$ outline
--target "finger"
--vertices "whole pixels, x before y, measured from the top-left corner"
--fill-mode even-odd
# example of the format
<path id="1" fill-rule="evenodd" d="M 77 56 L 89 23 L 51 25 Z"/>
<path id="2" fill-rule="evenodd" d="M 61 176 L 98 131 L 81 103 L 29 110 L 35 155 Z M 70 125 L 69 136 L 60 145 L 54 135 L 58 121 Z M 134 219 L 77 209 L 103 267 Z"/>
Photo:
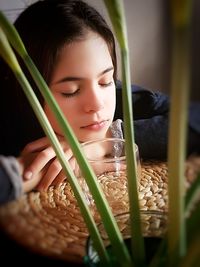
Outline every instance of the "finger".
<path id="1" fill-rule="evenodd" d="M 66 181 L 66 175 L 62 170 L 57 176 L 52 183 L 52 186 L 59 186 L 65 179 Z"/>
<path id="2" fill-rule="evenodd" d="M 62 167 L 58 159 L 55 159 L 51 164 L 47 172 L 38 186 L 38 189 L 41 190 L 47 190 L 50 185 L 57 184 L 61 182 L 66 178 L 66 174 L 62 171 L 63 174 L 61 174 L 60 173 L 62 169 Z M 75 161 L 71 150 L 69 149 L 65 152 L 65 157 L 67 162 L 68 160 L 70 165 L 71 163 L 72 170 L 74 167 Z M 59 174 L 60 174 L 60 177 L 58 177 L 58 180 L 54 182 Z"/>
<path id="3" fill-rule="evenodd" d="M 35 177 L 32 179 L 28 181 L 23 182 L 23 192 L 29 192 L 35 188 L 36 188 L 36 187 L 39 183 L 41 179 L 41 178 L 42 177 L 39 176 Z"/>
<path id="4" fill-rule="evenodd" d="M 40 152 L 38 154 L 35 158 L 29 165 L 25 170 L 23 174 L 23 178 L 26 180 L 28 180 L 39 173 L 46 165 L 51 163 L 52 159 L 55 158 L 56 155 L 54 149 L 51 147 L 49 147 Z M 66 161 L 67 160 L 69 160 L 72 156 L 73 155 L 71 149 L 67 149 L 65 152 Z"/>
<path id="5" fill-rule="evenodd" d="M 57 186 L 61 183 L 66 179 L 67 179 L 66 173 L 62 170 L 54 180 L 52 183 L 52 185 Z M 75 159 L 73 158 L 72 157 L 69 161 L 70 167 L 74 172 L 75 169 Z"/>
<path id="6" fill-rule="evenodd" d="M 48 146 L 49 146 L 49 141 L 47 137 L 43 137 L 43 138 L 38 139 L 32 142 L 27 144 L 23 150 L 21 154 L 23 155 L 28 153 L 40 151 L 44 149 Z"/>
<path id="7" fill-rule="evenodd" d="M 48 138 L 47 137 L 43 137 L 27 144 L 23 150 L 22 152 L 22 156 L 24 154 L 35 152 L 39 152 L 43 150 L 49 146 L 50 146 L 50 142 Z M 61 146 L 66 149 L 69 147 L 66 142 L 63 138 L 57 136 L 59 141 L 60 141 Z"/>
<path id="8" fill-rule="evenodd" d="M 42 191 L 46 191 L 50 185 L 51 185 L 54 180 L 58 175 L 61 172 L 62 168 L 58 160 L 56 158 L 51 164 L 46 173 L 41 180 L 37 187 L 38 190 Z"/>
<path id="9" fill-rule="evenodd" d="M 52 147 L 49 147 L 44 150 L 38 153 L 37 155 L 26 169 L 24 170 L 23 177 L 28 180 L 29 179 L 31 179 L 31 177 L 36 175 L 54 158 L 56 157 L 55 152 Z"/>

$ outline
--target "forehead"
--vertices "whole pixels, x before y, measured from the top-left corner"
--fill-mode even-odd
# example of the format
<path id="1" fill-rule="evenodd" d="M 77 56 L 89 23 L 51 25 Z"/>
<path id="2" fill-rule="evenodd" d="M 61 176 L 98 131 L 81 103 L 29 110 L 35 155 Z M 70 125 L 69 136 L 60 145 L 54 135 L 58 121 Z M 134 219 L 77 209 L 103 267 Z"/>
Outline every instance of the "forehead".
<path id="1" fill-rule="evenodd" d="M 89 32 L 84 39 L 73 42 L 64 46 L 61 51 L 59 57 L 55 66 L 53 75 L 52 79 L 54 80 L 60 78 L 59 76 L 66 75 L 66 74 L 71 75 L 81 75 L 85 76 L 95 74 L 95 72 L 99 73 L 105 69 L 109 67 L 113 66 L 112 60 L 108 46 L 104 39 L 95 33 Z"/>

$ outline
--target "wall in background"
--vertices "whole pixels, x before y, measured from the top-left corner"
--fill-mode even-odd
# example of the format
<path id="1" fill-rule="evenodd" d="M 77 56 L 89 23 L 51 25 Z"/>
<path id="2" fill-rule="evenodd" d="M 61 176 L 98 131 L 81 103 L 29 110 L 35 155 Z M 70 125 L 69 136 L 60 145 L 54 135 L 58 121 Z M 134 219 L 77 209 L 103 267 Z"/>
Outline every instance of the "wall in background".
<path id="1" fill-rule="evenodd" d="M 30 4 L 34 2 L 36 2 L 36 0 L 0 0 L 0 10 L 3 10 L 9 19 L 13 22 L 16 18 L 20 12 L 22 12 L 24 8 L 28 6 Z"/>
<path id="2" fill-rule="evenodd" d="M 169 77 L 169 73 L 168 69 L 169 61 L 169 52 L 167 39 L 166 26 L 167 14 L 166 9 L 164 6 L 164 0 L 153 0 L 149 1 L 143 0 L 125 0 L 124 2 L 126 14 L 129 47 L 130 49 L 130 54 L 131 76 L 132 82 L 154 90 L 160 90 L 164 92 L 168 92 L 169 84 L 168 85 Z M 86 1 L 95 7 L 109 20 L 103 1 L 95 0 L 88 0 Z"/>

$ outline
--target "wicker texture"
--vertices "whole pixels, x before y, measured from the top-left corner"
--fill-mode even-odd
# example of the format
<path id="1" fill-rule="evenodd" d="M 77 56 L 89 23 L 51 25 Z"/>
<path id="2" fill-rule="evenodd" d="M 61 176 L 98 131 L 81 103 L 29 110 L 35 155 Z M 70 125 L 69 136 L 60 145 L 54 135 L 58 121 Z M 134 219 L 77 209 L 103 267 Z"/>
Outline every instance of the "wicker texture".
<path id="1" fill-rule="evenodd" d="M 69 261 L 81 262 L 82 258 L 85 253 L 85 246 L 88 235 L 88 232 L 82 217 L 72 190 L 68 183 L 63 183 L 56 188 L 52 187 L 46 192 L 32 192 L 23 196 L 18 200 L 10 203 L 0 208 L 0 222 L 5 231 L 21 244 L 38 253 Z M 156 210 L 167 211 L 168 200 L 167 191 L 167 167 L 166 163 L 160 162 L 144 162 L 142 165 L 141 178 L 138 184 L 139 190 L 140 207 L 144 210 Z M 128 210 L 128 194 L 121 189 L 116 195 L 114 184 L 103 189 L 106 190 L 111 190 L 105 193 L 110 197 L 112 209 L 115 214 L 123 212 Z M 191 184 L 200 168 L 200 158 L 191 158 L 186 165 L 186 189 Z M 100 219 L 97 212 L 94 207 L 93 212 L 95 219 L 98 223 Z"/>

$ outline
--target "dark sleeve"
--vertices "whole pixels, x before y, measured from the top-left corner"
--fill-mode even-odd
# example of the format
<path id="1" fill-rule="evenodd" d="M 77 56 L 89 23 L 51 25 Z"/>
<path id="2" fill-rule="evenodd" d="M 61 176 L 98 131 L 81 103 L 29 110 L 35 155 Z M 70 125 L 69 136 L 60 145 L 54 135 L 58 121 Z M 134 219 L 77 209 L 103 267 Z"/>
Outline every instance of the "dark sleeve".
<path id="1" fill-rule="evenodd" d="M 133 113 L 134 120 L 135 140 L 138 145 L 140 152 L 140 156 L 145 159 L 166 159 L 167 155 L 168 133 L 169 114 L 169 110 L 170 104 L 168 96 L 159 92 L 153 92 L 149 90 L 142 88 L 139 86 L 132 85 L 132 91 Z M 188 137 L 187 144 L 187 154 L 197 153 L 200 154 L 200 103 L 191 103 L 189 107 Z M 123 121 L 122 104 L 122 90 L 119 82 L 117 85 L 117 101 L 115 118 L 121 118 Z"/>
<path id="2" fill-rule="evenodd" d="M 141 158 L 146 159 L 157 159 L 166 160 L 167 156 L 168 134 L 168 117 L 166 116 L 159 115 L 153 117 L 149 119 L 139 120 L 135 120 L 134 123 L 135 137 L 135 141 L 139 148 Z M 188 127 L 187 137 L 186 152 L 186 156 L 193 154 L 200 154 L 200 134 L 195 131 L 194 128 Z"/>
<path id="3" fill-rule="evenodd" d="M 3 204 L 12 200 L 14 200 L 18 198 L 22 193 L 22 180 L 21 176 L 19 172 L 19 167 L 17 161 L 14 157 L 8 157 L 0 156 L 0 204 Z"/>
<path id="4" fill-rule="evenodd" d="M 167 115 L 158 115 L 148 119 L 144 119 L 136 120 L 134 121 L 134 125 L 135 141 L 138 146 L 139 150 L 140 156 L 143 159 L 166 159 L 167 155 L 168 132 L 168 119 Z"/>
<path id="5" fill-rule="evenodd" d="M 141 87 L 137 85 L 132 85 L 131 87 L 132 91 L 132 95 L 133 111 L 134 120 L 152 118 L 153 116 L 160 115 L 168 114 L 169 108 L 169 97 L 166 95 L 162 93 L 158 92 L 154 92 L 150 90 Z M 122 119 L 123 121 L 123 112 L 122 95 L 122 91 L 121 82 L 118 81 L 116 85 L 116 102 L 115 119 Z"/>

